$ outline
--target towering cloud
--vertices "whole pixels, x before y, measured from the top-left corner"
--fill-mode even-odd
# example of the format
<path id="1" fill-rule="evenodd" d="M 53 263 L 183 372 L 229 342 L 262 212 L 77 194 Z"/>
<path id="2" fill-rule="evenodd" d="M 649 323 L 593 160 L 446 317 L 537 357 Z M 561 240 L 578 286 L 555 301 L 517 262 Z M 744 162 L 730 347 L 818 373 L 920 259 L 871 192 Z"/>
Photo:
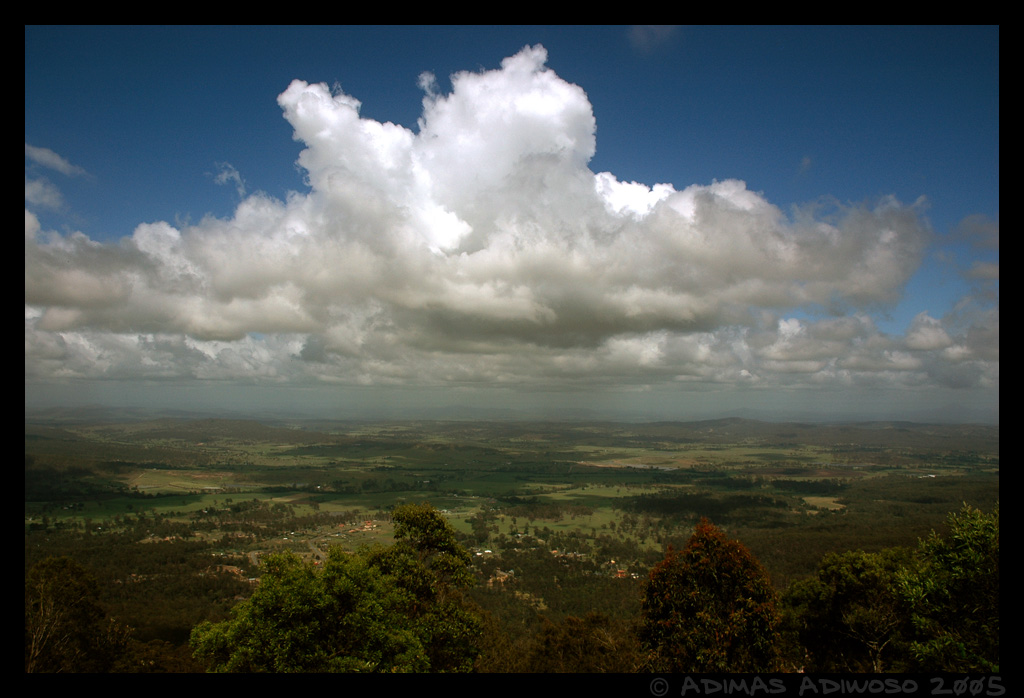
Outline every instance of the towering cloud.
<path id="1" fill-rule="evenodd" d="M 422 74 L 423 111 L 416 130 L 361 117 L 358 99 L 323 85 L 293 81 L 277 100 L 303 147 L 298 159 L 309 188 L 280 201 L 258 193 L 243 199 L 230 219 L 209 218 L 180 229 L 163 222 L 142 225 L 117 244 L 100 244 L 81 234 L 47 234 L 26 209 L 26 372 L 31 376 L 230 378 L 275 381 L 368 384 L 571 384 L 709 381 L 742 383 L 845 382 L 882 373 L 913 384 L 928 379 L 929 366 L 965 357 L 949 350 L 964 343 L 923 312 L 904 340 L 877 332 L 867 311 L 898 299 L 920 262 L 931 235 L 915 208 L 887 198 L 868 206 L 820 205 L 786 214 L 738 180 L 686 186 L 621 182 L 612 174 L 588 169 L 597 146 L 595 117 L 585 91 L 546 68 L 546 50 L 534 45 L 503 61 L 499 70 L 453 75 L 450 94 L 440 93 L 433 75 Z M 997 375 L 997 361 L 977 364 L 976 380 Z M 826 310 L 827 320 L 805 319 Z"/>

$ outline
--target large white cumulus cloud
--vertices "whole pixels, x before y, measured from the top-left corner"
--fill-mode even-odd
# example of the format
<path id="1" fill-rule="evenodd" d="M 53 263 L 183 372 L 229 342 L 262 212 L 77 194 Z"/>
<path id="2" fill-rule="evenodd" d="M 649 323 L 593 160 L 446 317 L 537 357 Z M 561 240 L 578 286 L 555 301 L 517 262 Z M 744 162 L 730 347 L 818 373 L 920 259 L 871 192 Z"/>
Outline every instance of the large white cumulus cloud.
<path id="1" fill-rule="evenodd" d="M 422 75 L 423 111 L 417 130 L 360 117 L 360 101 L 326 85 L 294 81 L 277 99 L 299 142 L 308 190 L 281 201 L 258 193 L 245 198 L 230 219 L 209 218 L 180 229 L 163 222 L 143 224 L 117 244 L 100 244 L 84 236 L 46 233 L 26 209 L 26 371 L 29 376 L 195 378 L 372 384 L 529 384 L 697 381 L 754 383 L 847 382 L 865 374 L 913 383 L 944 375 L 938 366 L 976 361 L 973 381 L 997 380 L 997 357 L 977 358 L 966 336 L 954 336 L 924 313 L 904 339 L 877 332 L 865 311 L 897 299 L 921 260 L 930 236 L 915 208 L 890 199 L 863 206 L 832 205 L 785 213 L 737 180 L 684 187 L 618 181 L 613 174 L 588 169 L 596 148 L 596 119 L 586 93 L 546 68 L 547 52 L 537 45 L 504 60 L 499 70 L 453 75 L 451 93 L 439 93 L 433 75 Z M 816 323 L 787 316 L 808 310 L 832 313 Z"/>

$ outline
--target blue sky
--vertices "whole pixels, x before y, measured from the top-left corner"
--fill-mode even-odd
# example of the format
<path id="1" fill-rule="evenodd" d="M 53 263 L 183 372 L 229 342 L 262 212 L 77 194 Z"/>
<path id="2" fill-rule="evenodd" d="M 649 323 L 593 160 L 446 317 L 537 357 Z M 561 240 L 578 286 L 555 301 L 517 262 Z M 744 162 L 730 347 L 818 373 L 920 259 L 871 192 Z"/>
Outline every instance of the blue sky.
<path id="1" fill-rule="evenodd" d="M 275 405 L 343 412 L 363 403 L 398 413 L 405 406 L 464 404 L 516 409 L 591 409 L 655 417 L 697 417 L 748 408 L 831 418 L 914 416 L 998 420 L 998 28 L 465 27 L 451 28 L 26 28 L 26 406 L 123 400 L 152 405 Z"/>

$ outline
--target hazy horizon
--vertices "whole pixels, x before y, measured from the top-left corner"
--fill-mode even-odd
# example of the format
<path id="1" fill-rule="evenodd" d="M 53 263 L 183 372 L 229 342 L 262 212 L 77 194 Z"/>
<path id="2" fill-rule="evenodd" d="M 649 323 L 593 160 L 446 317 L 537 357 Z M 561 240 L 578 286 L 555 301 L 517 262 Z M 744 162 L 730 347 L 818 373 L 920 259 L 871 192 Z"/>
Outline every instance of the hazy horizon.
<path id="1" fill-rule="evenodd" d="M 26 27 L 25 410 L 92 405 L 265 413 L 400 415 L 469 411 L 533 415 L 594 414 L 602 418 L 690 420 L 733 414 L 798 415 L 819 421 L 891 419 L 999 424 L 998 27 L 375 27 Z"/>
<path id="2" fill-rule="evenodd" d="M 154 403 L 124 395 L 106 402 L 89 401 L 97 396 L 94 391 L 81 399 L 69 399 L 62 393 L 63 402 L 40 400 L 26 405 L 26 418 L 50 415 L 101 415 L 101 419 L 209 418 L 296 421 L 413 421 L 417 420 L 456 421 L 550 421 L 647 423 L 654 422 L 695 422 L 729 418 L 740 418 L 768 422 L 797 422 L 815 424 L 882 422 L 911 422 L 925 424 L 966 424 L 999 427 L 998 410 L 960 405 L 937 405 L 930 409 L 895 409 L 870 405 L 860 408 L 829 409 L 820 405 L 802 407 L 792 400 L 782 407 L 761 402 L 710 400 L 704 409 L 688 410 L 638 399 L 610 406 L 602 402 L 576 403 L 561 395 L 554 399 L 523 400 L 520 395 L 511 403 L 489 402 L 482 396 L 463 395 L 464 400 L 433 400 L 418 391 L 408 396 L 384 396 L 379 391 L 367 390 L 361 395 L 350 395 L 349 401 L 319 402 L 301 399 L 310 396 L 304 391 L 294 391 L 284 399 L 280 395 L 259 397 L 259 389 L 254 393 L 243 392 L 236 401 L 221 395 L 208 399 L 183 391 L 178 399 Z"/>

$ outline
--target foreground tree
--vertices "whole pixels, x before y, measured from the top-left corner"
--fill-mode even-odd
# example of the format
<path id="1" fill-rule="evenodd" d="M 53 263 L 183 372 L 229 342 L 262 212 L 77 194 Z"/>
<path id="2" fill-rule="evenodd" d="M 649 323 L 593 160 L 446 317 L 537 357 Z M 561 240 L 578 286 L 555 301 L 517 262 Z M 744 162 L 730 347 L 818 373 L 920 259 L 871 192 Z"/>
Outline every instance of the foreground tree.
<path id="1" fill-rule="evenodd" d="M 196 654 L 214 671 L 261 672 L 393 672 L 457 671 L 470 669 L 477 652 L 475 643 L 480 630 L 479 619 L 463 601 L 461 592 L 472 580 L 468 554 L 458 545 L 452 529 L 440 514 L 427 505 L 409 505 L 395 509 L 392 516 L 396 524 L 396 544 L 390 548 L 378 547 L 353 555 L 332 548 L 322 570 L 292 554 L 268 556 L 260 584 L 253 596 L 235 608 L 230 620 L 218 624 L 204 623 L 194 628 L 190 642 Z"/>
<path id="2" fill-rule="evenodd" d="M 528 671 L 538 673 L 628 673 L 636 670 L 638 661 L 634 635 L 624 623 L 617 623 L 608 617 L 598 613 L 589 613 L 581 618 L 569 616 L 556 623 L 546 619 L 537 635 L 533 638 L 526 662 Z"/>
<path id="3" fill-rule="evenodd" d="M 403 613 L 412 602 L 392 581 L 359 559 L 334 548 L 321 571 L 290 553 L 268 556 L 259 587 L 250 599 L 233 609 L 231 620 L 218 624 L 204 623 L 192 630 L 191 643 L 197 657 L 208 662 L 211 670 L 221 672 L 294 672 L 424 670 L 428 668 L 423 646 L 409 630 Z"/>
<path id="4" fill-rule="evenodd" d="M 727 538 L 706 519 L 702 519 L 685 548 L 680 551 L 669 549 L 664 560 L 653 569 L 644 591 L 641 614 L 640 639 L 648 655 L 646 668 L 655 671 L 693 672 L 766 672 L 779 668 L 776 596 L 766 572 L 745 546 Z"/>
<path id="5" fill-rule="evenodd" d="M 121 658 L 129 642 L 129 630 L 107 617 L 99 602 L 100 595 L 99 586 L 93 575 L 83 566 L 67 557 L 50 557 L 36 564 L 27 572 L 25 582 L 25 673 L 48 672 L 109 672 Z"/>
<path id="6" fill-rule="evenodd" d="M 913 636 L 910 646 L 913 668 L 924 671 L 973 672 L 999 672 L 999 510 L 986 514 L 965 504 L 959 513 L 949 515 L 949 533 L 944 536 L 935 533 L 921 542 L 918 551 L 919 563 L 900 576 L 900 589 L 911 609 Z"/>
<path id="7" fill-rule="evenodd" d="M 911 550 L 888 549 L 878 553 L 855 551 L 828 554 L 821 562 L 815 577 L 797 582 L 790 586 L 783 598 L 786 634 L 795 639 L 796 655 L 789 661 L 812 672 L 875 672 L 904 669 L 902 648 L 908 624 L 908 608 L 897 587 L 898 575 L 910 559 Z"/>
<path id="8" fill-rule="evenodd" d="M 416 636 L 422 639 L 430 671 L 469 671 L 479 651 L 479 638 L 482 632 L 482 622 L 478 612 L 466 599 L 463 592 L 473 584 L 475 579 L 470 569 L 471 556 L 457 541 L 454 530 L 444 518 L 428 504 L 410 504 L 396 508 L 392 513 L 395 541 L 391 546 L 375 546 L 364 553 L 368 564 L 390 577 L 411 600 L 407 610 Z"/>
<path id="9" fill-rule="evenodd" d="M 790 661 L 814 672 L 881 672 L 886 671 L 977 672 L 999 672 L 999 533 L 998 508 L 991 516 L 965 505 L 961 511 L 949 517 L 950 530 L 945 536 L 934 532 L 915 549 L 889 548 L 873 554 L 860 551 L 828 554 L 822 561 L 815 577 L 792 584 L 784 596 L 785 633 Z"/>

